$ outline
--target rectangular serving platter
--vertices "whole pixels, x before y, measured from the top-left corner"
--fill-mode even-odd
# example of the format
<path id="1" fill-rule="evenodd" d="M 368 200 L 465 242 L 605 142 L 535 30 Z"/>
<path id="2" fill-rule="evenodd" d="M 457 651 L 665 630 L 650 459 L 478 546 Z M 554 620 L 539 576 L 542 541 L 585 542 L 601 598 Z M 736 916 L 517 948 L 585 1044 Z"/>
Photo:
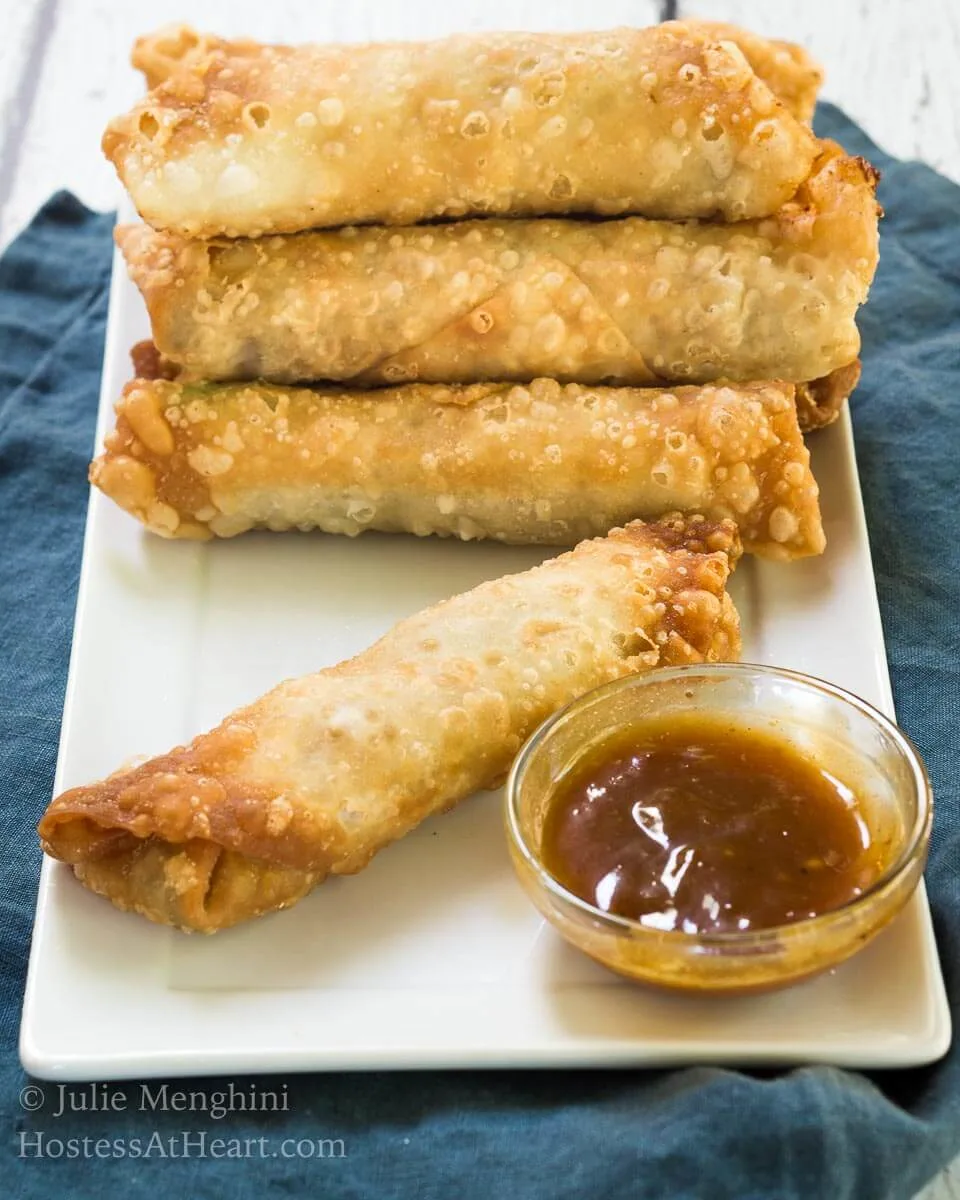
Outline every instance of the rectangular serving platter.
<path id="1" fill-rule="evenodd" d="M 748 1064 L 831 1063 L 861 1067 L 890 1067 L 934 1061 L 950 1044 L 950 1020 L 924 889 L 867 950 L 837 970 L 779 994 L 722 1000 L 655 993 L 625 983 L 564 945 L 523 897 L 507 859 L 499 793 L 484 793 L 427 823 L 355 877 L 331 880 L 293 909 L 210 937 L 182 935 L 117 910 L 76 883 L 68 867 L 44 860 L 19 1043 L 24 1067 L 38 1077 L 64 1081 L 241 1072 L 462 1067 L 640 1066 L 703 1062 Z M 312 672 L 358 652 L 407 614 L 494 576 L 525 569 L 547 556 L 542 550 L 399 536 L 254 535 L 202 545 L 158 540 L 94 491 L 90 502 L 55 790 L 105 775 L 133 757 L 158 753 L 184 741 L 286 677 Z M 811 439 L 828 540 L 824 557 L 787 566 L 744 559 L 731 588 L 743 620 L 745 660 L 797 668 L 849 688 L 891 715 L 893 708 L 849 416 Z M 99 445 L 129 368 L 128 348 L 149 332 L 139 296 L 114 262 L 97 441 Z"/>

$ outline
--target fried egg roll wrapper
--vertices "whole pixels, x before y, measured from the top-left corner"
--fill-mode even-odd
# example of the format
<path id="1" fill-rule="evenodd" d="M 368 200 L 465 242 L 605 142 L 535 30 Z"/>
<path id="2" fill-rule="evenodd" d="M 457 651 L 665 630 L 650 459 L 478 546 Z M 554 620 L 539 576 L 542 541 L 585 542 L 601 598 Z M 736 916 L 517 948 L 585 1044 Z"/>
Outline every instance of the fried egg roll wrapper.
<path id="1" fill-rule="evenodd" d="M 426 382 L 528 381 L 541 375 L 581 383 L 644 384 L 785 378 L 794 382 L 819 378 L 855 359 L 860 345 L 855 316 L 869 289 L 879 253 L 873 171 L 867 164 L 829 149 L 798 197 L 773 218 L 731 226 L 653 222 L 638 218 L 604 222 L 554 220 L 465 222 L 406 231 L 376 227 L 239 241 L 190 241 L 140 225 L 119 227 L 115 235 L 149 310 L 154 340 L 161 355 L 194 379 L 226 380 L 262 377 L 281 384 L 325 379 L 367 386 L 419 380 Z"/>
<path id="2" fill-rule="evenodd" d="M 286 388 L 268 384 L 196 385 L 138 380 L 128 385 L 117 406 L 117 425 L 90 471 L 94 484 L 159 535 L 186 538 L 230 536 L 255 528 L 308 530 L 355 535 L 367 530 L 492 539 L 509 543 L 569 546 L 636 518 L 655 519 L 675 510 L 737 520 L 745 548 L 771 558 L 789 559 L 821 552 L 824 546 L 817 487 L 798 425 L 793 385 L 778 383 L 650 389 L 591 388 L 541 379 L 530 384 L 412 385 L 371 392 Z"/>
<path id="3" fill-rule="evenodd" d="M 855 361 L 823 378 L 796 385 L 796 403 L 799 425 L 802 432 L 808 432 L 832 424 L 839 416 L 845 403 L 859 382 L 861 371 L 860 360 Z"/>
<path id="4" fill-rule="evenodd" d="M 819 90 L 823 82 L 824 74 L 822 67 L 814 61 L 804 48 L 796 44 L 784 41 L 767 39 L 734 25 L 722 22 L 704 21 L 676 22 L 692 32 L 716 41 L 730 41 L 737 45 L 758 77 L 766 83 L 785 107 L 800 120 L 808 123 L 812 121 Z"/>
<path id="5" fill-rule="evenodd" d="M 102 144 L 146 222 L 193 237 L 248 236 L 357 223 L 407 224 L 473 214 L 638 213 L 651 217 L 740 219 L 771 214 L 793 194 L 814 161 L 817 144 L 808 126 L 793 115 L 755 73 L 738 45 L 682 25 L 571 34 L 500 33 L 464 34 L 433 42 L 356 45 L 264 46 L 178 32 L 140 41 L 133 57 L 155 79 L 163 72 L 153 64 L 184 49 L 179 65 L 127 114 L 110 123 Z"/>
<path id="6" fill-rule="evenodd" d="M 825 377 L 796 385 L 795 394 L 798 422 L 801 432 L 806 433 L 832 423 L 837 419 L 845 402 L 860 381 L 861 365 L 858 359 Z M 134 375 L 145 380 L 177 380 L 181 374 L 179 368 L 161 355 L 152 341 L 146 340 L 135 344 L 130 351 Z"/>
<path id="7" fill-rule="evenodd" d="M 752 69 L 792 114 L 802 121 L 809 123 L 814 113 L 817 95 L 823 80 L 823 70 L 801 46 L 783 41 L 767 39 L 732 24 L 721 22 L 689 21 L 668 23 L 668 30 L 713 42 L 733 42 L 741 51 Z M 132 64 L 144 74 L 148 89 L 155 89 L 186 69 L 192 72 L 214 52 L 218 51 L 256 55 L 260 48 L 256 43 L 239 41 L 229 43 L 219 38 L 199 34 L 188 26 L 175 24 L 137 40 L 132 55 Z"/>
<path id="8" fill-rule="evenodd" d="M 184 747 L 89 786 L 67 791 L 52 802 L 38 826 L 44 849 L 73 866 L 79 880 L 123 908 L 181 928 L 210 931 L 294 903 L 328 875 L 360 871 L 378 850 L 473 792 L 500 784 L 523 740 L 549 714 L 598 684 L 662 665 L 736 659 L 739 652 L 738 617 L 724 587 L 739 550 L 735 525 L 675 516 L 653 525 L 634 523 L 521 574 L 496 579 L 400 622 L 378 642 L 349 661 L 281 685 Z"/>

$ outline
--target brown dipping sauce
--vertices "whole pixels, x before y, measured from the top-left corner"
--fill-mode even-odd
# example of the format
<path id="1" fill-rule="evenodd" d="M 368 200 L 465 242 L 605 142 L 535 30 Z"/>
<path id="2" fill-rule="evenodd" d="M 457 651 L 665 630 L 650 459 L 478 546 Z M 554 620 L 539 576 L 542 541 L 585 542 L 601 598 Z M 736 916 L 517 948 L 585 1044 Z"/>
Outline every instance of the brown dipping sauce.
<path id="1" fill-rule="evenodd" d="M 697 716 L 673 717 L 622 730 L 590 752 L 560 781 L 550 801 L 542 832 L 541 855 L 545 867 L 567 890 L 607 912 L 638 920 L 651 928 L 689 933 L 734 932 L 787 924 L 833 910 L 856 897 L 876 879 L 884 866 L 882 850 L 874 843 L 853 791 L 783 740 L 733 723 Z"/>

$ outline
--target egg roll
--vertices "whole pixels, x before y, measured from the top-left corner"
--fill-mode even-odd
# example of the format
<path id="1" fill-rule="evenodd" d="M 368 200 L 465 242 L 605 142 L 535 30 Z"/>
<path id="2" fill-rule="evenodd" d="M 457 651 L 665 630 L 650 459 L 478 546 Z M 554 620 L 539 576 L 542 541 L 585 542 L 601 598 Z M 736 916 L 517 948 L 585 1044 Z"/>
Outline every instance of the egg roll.
<path id="1" fill-rule="evenodd" d="M 714 39 L 681 24 L 595 33 L 475 33 L 422 43 L 278 46 L 200 36 L 186 29 L 140 40 L 133 56 L 158 83 L 130 112 L 109 123 L 102 145 L 147 223 L 193 237 L 248 236 L 357 223 L 407 224 L 472 214 L 639 213 L 650 217 L 743 219 L 771 214 L 795 192 L 816 157 L 816 142 L 808 126 L 793 115 L 755 73 L 734 41 Z"/>
<path id="2" fill-rule="evenodd" d="M 528 381 L 541 375 L 571 382 L 640 386 L 663 382 L 783 379 L 794 382 L 818 378 L 856 359 L 860 343 L 855 316 L 869 289 L 879 254 L 873 168 L 827 145 L 814 174 L 774 218 L 731 225 L 661 222 L 632 218 L 603 222 L 546 219 L 533 221 L 484 220 L 402 230 L 370 227 L 236 241 L 194 241 L 139 225 L 118 227 L 116 235 L 132 278 L 144 296 L 157 349 L 188 378 L 218 380 L 262 378 L 281 383 L 328 380 L 368 386 L 405 382 Z"/>
<path id="3" fill-rule="evenodd" d="M 777 383 L 649 389 L 591 388 L 540 378 L 531 384 L 409 385 L 370 392 L 288 388 L 264 383 L 205 385 L 139 380 L 129 383 L 117 405 L 117 423 L 89 474 L 95 485 L 157 534 L 179 538 L 229 537 L 255 528 L 317 530 L 352 536 L 370 530 L 567 547 L 636 518 L 654 519 L 674 510 L 736 520 L 746 550 L 782 561 L 822 552 L 824 544 L 817 489 L 798 424 L 793 385 Z"/>
<path id="4" fill-rule="evenodd" d="M 734 524 L 673 516 L 651 526 L 636 522 L 521 574 L 490 581 L 398 623 L 376 644 L 344 663 L 282 684 L 185 747 L 54 798 L 38 825 L 44 850 L 71 865 L 80 881 L 124 909 L 188 930 L 213 931 L 295 902 L 329 875 L 356 873 L 380 849 L 475 791 L 500 784 L 524 738 L 549 714 L 596 685 L 658 666 L 735 659 L 739 652 L 738 618 L 724 585 L 740 549 Z"/>

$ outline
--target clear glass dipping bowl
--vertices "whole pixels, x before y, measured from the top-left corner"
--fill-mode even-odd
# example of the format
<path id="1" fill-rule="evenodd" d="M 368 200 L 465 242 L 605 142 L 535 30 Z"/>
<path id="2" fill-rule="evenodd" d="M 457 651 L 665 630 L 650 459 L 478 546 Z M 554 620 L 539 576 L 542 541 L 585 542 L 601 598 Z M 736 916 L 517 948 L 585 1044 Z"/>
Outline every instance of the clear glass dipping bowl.
<path id="1" fill-rule="evenodd" d="M 924 765 L 914 746 L 896 725 L 867 703 L 833 685 L 789 670 L 746 664 L 715 664 L 664 669 L 619 680 L 590 692 L 544 722 L 518 754 L 506 787 L 505 818 L 511 857 L 521 883 L 533 903 L 566 940 L 602 964 L 631 979 L 668 988 L 699 992 L 736 993 L 779 988 L 829 969 L 864 947 L 904 906 L 919 883 L 926 860 L 932 817 L 932 794 Z M 705 934 L 660 931 L 604 911 L 566 890 L 545 870 L 539 855 L 544 818 L 557 782 L 588 753 L 617 730 L 672 711 L 716 716 L 785 740 L 855 790 L 875 841 L 886 846 L 883 870 L 871 886 L 844 906 L 796 923 L 763 929 Z"/>

